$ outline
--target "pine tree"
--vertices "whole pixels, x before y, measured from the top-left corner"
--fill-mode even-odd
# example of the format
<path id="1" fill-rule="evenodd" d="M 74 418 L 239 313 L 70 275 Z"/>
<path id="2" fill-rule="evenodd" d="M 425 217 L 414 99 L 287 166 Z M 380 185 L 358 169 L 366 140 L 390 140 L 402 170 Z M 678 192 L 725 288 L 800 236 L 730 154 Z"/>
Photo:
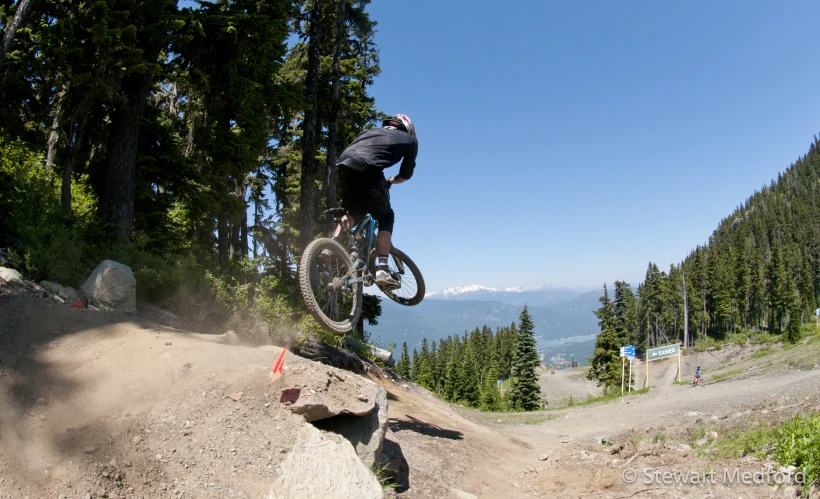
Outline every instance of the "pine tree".
<path id="1" fill-rule="evenodd" d="M 515 409 L 529 411 L 539 409 L 541 405 L 539 384 L 536 369 L 540 364 L 540 359 L 538 355 L 534 333 L 534 325 L 525 305 L 520 317 L 516 352 L 513 361 L 513 373 L 514 381 L 510 398 L 511 404 Z"/>
<path id="2" fill-rule="evenodd" d="M 621 381 L 621 372 L 620 347 L 625 346 L 622 342 L 622 335 L 615 329 L 614 306 L 608 296 L 606 285 L 604 285 L 604 293 L 599 299 L 602 305 L 595 313 L 601 319 L 599 323 L 601 330 L 596 340 L 596 345 L 592 357 L 588 359 L 590 367 L 586 375 L 589 380 L 597 380 L 599 386 L 607 387 L 619 385 Z M 618 283 L 615 288 L 618 289 Z"/>
<path id="3" fill-rule="evenodd" d="M 407 343 L 403 342 L 402 350 L 400 359 L 396 365 L 396 372 L 403 377 L 408 378 L 410 374 L 410 359 L 409 357 Z"/>
<path id="4" fill-rule="evenodd" d="M 455 394 L 456 400 L 465 402 L 470 406 L 476 406 L 480 398 L 479 387 L 479 376 L 476 367 L 473 346 L 469 339 L 465 344 L 462 354 L 457 378 L 458 380 Z"/>
<path id="5" fill-rule="evenodd" d="M 803 308 L 801 299 L 799 295 L 795 290 L 792 295 L 789 311 L 789 324 L 786 331 L 786 339 L 792 344 L 797 343 L 801 338 L 801 332 L 800 328 L 801 324 L 801 313 Z"/>
<path id="6" fill-rule="evenodd" d="M 419 354 L 415 348 L 412 357 L 412 362 L 410 370 L 410 379 L 416 382 L 419 374 L 420 369 L 419 360 Z"/>
<path id="7" fill-rule="evenodd" d="M 498 385 L 497 380 L 498 376 L 498 372 L 495 366 L 491 365 L 488 369 L 482 386 L 480 404 L 481 410 L 488 411 L 496 411 L 501 410 L 502 399 L 498 389 Z"/>

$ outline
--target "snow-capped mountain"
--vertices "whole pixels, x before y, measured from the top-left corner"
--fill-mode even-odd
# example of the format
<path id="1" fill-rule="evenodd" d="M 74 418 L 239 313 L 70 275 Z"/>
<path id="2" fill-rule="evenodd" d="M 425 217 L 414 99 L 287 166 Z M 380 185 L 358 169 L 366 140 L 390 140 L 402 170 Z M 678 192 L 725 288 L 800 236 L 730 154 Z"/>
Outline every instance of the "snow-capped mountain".
<path id="1" fill-rule="evenodd" d="M 438 292 L 428 293 L 425 298 L 430 299 L 453 300 L 463 301 L 467 300 L 484 301 L 497 301 L 519 305 L 527 304 L 537 306 L 565 301 L 573 298 L 583 293 L 572 289 L 551 285 L 543 285 L 529 288 L 523 287 L 515 287 L 495 288 L 479 285 L 447 288 Z"/>

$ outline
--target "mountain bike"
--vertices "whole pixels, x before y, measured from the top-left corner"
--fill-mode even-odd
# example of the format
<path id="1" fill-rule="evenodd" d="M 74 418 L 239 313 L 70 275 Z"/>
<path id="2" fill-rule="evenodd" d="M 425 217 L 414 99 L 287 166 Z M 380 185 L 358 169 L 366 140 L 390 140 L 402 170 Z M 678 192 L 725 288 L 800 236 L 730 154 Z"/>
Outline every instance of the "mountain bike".
<path id="1" fill-rule="evenodd" d="M 704 378 L 702 376 L 696 383 L 693 377 L 691 386 L 697 386 L 702 387 L 706 386 L 706 382 Z"/>
<path id="2" fill-rule="evenodd" d="M 332 332 L 342 335 L 355 327 L 362 311 L 363 288 L 375 284 L 376 262 L 376 236 L 377 222 L 367 213 L 360 222 L 345 234 L 343 245 L 331 238 L 320 238 L 313 241 L 305 248 L 299 263 L 299 280 L 303 299 L 310 313 L 324 326 Z M 401 250 L 392 246 L 388 259 L 389 274 L 400 284 L 398 288 L 379 287 L 383 294 L 398 304 L 412 306 L 421 302 L 425 294 L 425 285 L 423 277 L 416 264 Z M 346 211 L 342 207 L 324 211 L 325 215 L 332 215 L 337 225 Z"/>

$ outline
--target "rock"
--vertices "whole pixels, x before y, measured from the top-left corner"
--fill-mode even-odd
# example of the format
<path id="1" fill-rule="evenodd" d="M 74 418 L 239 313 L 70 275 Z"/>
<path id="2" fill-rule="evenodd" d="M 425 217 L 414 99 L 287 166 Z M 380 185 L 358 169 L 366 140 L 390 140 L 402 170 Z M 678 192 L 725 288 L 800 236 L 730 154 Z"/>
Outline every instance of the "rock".
<path id="1" fill-rule="evenodd" d="M 343 414 L 361 416 L 371 413 L 375 409 L 379 390 L 384 390 L 374 383 L 357 376 L 343 383 L 330 383 L 323 391 L 292 388 L 283 390 L 280 402 L 292 401 L 292 405 L 286 406 L 294 413 L 304 415 L 308 422 L 316 421 Z M 301 384 L 300 373 L 295 373 L 289 376 L 289 382 L 295 384 Z M 366 398 L 367 402 L 362 401 L 356 394 L 362 395 Z M 293 400 L 294 391 L 297 399 Z M 290 395 L 286 398 L 286 393 Z"/>
<path id="2" fill-rule="evenodd" d="M 48 402 L 45 398 L 41 397 L 37 399 L 37 404 L 42 406 L 46 406 L 48 403 Z"/>
<path id="3" fill-rule="evenodd" d="M 81 288 L 84 293 L 104 306 L 128 312 L 136 312 L 136 281 L 132 270 L 128 266 L 109 260 L 105 260 L 95 269 Z"/>
<path id="4" fill-rule="evenodd" d="M 142 441 L 142 437 L 138 436 L 134 436 L 131 440 L 133 444 L 138 444 Z"/>
<path id="5" fill-rule="evenodd" d="M 228 394 L 228 397 L 231 399 L 235 401 L 239 401 L 243 397 L 244 393 L 240 391 L 241 392 L 236 392 Z"/>
<path id="6" fill-rule="evenodd" d="M 686 444 L 681 443 L 682 444 L 679 444 L 681 449 L 688 451 L 692 450 L 690 446 Z"/>
<path id="7" fill-rule="evenodd" d="M 364 379 L 367 383 L 371 383 L 376 392 L 376 401 L 374 409 L 368 414 L 363 416 L 356 416 L 342 415 L 313 423 L 319 428 L 337 433 L 343 436 L 352 444 L 361 460 L 370 469 L 378 458 L 382 450 L 388 423 L 388 404 L 386 391 L 382 387 Z"/>
<path id="8" fill-rule="evenodd" d="M 341 437 L 324 434 L 311 425 L 305 425 L 298 433 L 295 444 L 280 467 L 280 475 L 268 491 L 267 499 L 311 498 L 316 497 L 346 499 L 360 499 L 383 498 L 384 494 L 379 483 L 369 468 L 364 465 L 349 442 Z"/>
<path id="9" fill-rule="evenodd" d="M 44 280 L 40 282 L 40 286 L 41 286 L 51 293 L 59 296 L 64 299 L 68 301 L 73 302 L 79 299 L 79 296 L 76 290 L 70 286 L 66 287 L 56 283 Z"/>
<path id="10" fill-rule="evenodd" d="M 549 457 L 548 454 L 541 454 L 538 456 L 538 460 L 541 461 L 547 461 Z"/>
<path id="11" fill-rule="evenodd" d="M 363 402 L 367 402 L 368 400 L 367 396 L 363 394 L 359 394 L 357 397 L 357 399 Z"/>
<path id="12" fill-rule="evenodd" d="M 708 442 L 708 438 L 704 437 L 697 440 L 696 440 L 695 444 L 698 446 L 703 446 L 707 444 Z"/>
<path id="13" fill-rule="evenodd" d="M 371 355 L 372 355 L 377 359 L 383 362 L 387 367 L 391 367 L 395 364 L 395 360 L 393 357 L 392 352 L 371 345 L 370 348 Z"/>
<path id="14" fill-rule="evenodd" d="M 602 446 L 603 445 L 613 444 L 612 440 L 610 438 L 606 436 L 603 436 L 599 438 L 599 441 Z"/>
<path id="15" fill-rule="evenodd" d="M 718 438 L 718 434 L 716 431 L 712 431 L 711 433 L 710 431 L 710 436 L 712 440 L 717 440 Z"/>
<path id="16" fill-rule="evenodd" d="M 22 275 L 17 271 L 13 269 L 2 267 L 0 267 L 0 279 L 1 279 L 7 282 L 19 281 L 22 282 Z"/>

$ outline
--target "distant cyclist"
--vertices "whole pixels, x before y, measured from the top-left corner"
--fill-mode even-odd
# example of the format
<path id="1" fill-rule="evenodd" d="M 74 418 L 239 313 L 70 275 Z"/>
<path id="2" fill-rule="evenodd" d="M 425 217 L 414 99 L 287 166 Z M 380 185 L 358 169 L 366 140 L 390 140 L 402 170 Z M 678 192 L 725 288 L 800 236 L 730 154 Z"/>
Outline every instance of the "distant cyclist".
<path id="1" fill-rule="evenodd" d="M 392 236 L 394 221 L 394 213 L 390 204 L 389 188 L 393 184 L 400 184 L 412 177 L 415 166 L 418 149 L 418 142 L 414 126 L 410 118 L 401 113 L 383 120 L 382 128 L 372 128 L 361 132 L 341 154 L 338 161 L 339 185 L 343 205 L 348 213 L 341 218 L 341 224 L 335 228 L 333 237 L 338 240 L 342 232 L 348 230 L 367 213 L 379 222 L 379 229 L 376 246 L 378 258 L 375 280 L 376 284 L 385 289 L 394 289 L 399 287 L 399 283 L 389 274 L 388 257 L 392 244 Z M 385 180 L 383 170 L 402 161 L 398 175 Z"/>
<path id="2" fill-rule="evenodd" d="M 694 383 L 696 386 L 699 382 L 701 378 L 701 375 L 700 366 L 698 366 L 695 373 Z"/>

